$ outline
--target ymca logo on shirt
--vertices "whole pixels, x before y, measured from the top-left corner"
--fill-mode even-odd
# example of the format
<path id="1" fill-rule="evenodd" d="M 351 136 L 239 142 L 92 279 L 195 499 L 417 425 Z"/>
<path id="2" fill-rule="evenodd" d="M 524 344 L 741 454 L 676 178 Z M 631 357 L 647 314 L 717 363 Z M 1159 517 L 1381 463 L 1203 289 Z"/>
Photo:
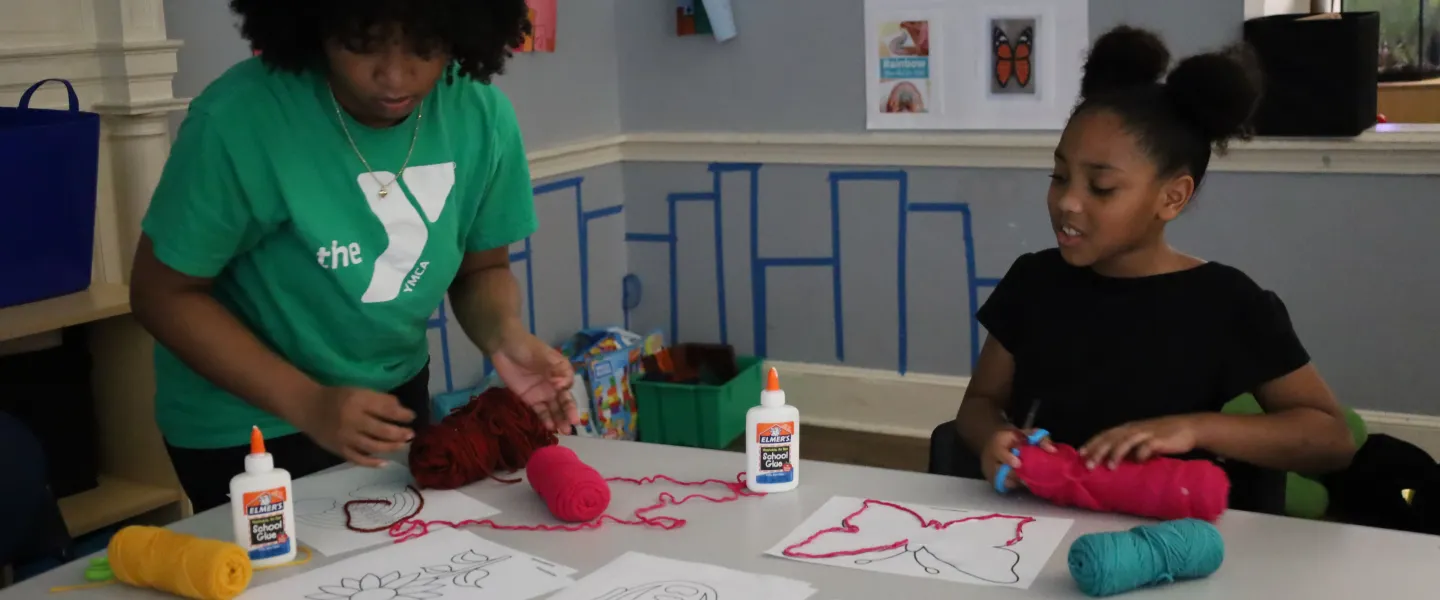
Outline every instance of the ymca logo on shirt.
<path id="1" fill-rule="evenodd" d="M 372 261 L 373 271 L 369 284 L 361 299 L 365 303 L 379 303 L 394 300 L 402 293 L 417 289 L 430 263 L 421 259 L 429 237 L 427 223 L 435 223 L 440 218 L 455 183 L 455 162 L 407 167 L 401 179 L 414 197 L 414 204 L 398 182 L 389 186 L 386 197 L 380 197 L 380 183 L 396 180 L 394 174 L 386 171 L 360 173 L 356 180 L 367 201 L 367 205 L 382 226 L 387 238 L 384 251 Z M 316 256 L 321 266 L 331 270 L 348 267 L 368 260 L 358 242 L 345 244 L 335 239 L 330 247 L 318 249 Z"/>

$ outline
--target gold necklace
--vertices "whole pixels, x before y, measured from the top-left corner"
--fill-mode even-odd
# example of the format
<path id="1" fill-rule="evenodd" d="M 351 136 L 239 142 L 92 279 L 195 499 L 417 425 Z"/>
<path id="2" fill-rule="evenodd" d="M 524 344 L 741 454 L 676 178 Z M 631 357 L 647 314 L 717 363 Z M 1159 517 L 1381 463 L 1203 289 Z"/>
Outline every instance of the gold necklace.
<path id="1" fill-rule="evenodd" d="M 337 118 L 350 145 L 366 169 L 379 187 L 378 196 L 383 199 L 388 195 L 388 188 L 398 181 L 411 159 L 418 136 L 423 115 L 423 100 L 416 109 L 416 119 L 409 150 L 405 159 L 400 168 L 389 184 L 381 182 L 375 172 L 359 149 L 349 131 L 332 87 L 331 88 L 332 102 L 336 112 Z"/>

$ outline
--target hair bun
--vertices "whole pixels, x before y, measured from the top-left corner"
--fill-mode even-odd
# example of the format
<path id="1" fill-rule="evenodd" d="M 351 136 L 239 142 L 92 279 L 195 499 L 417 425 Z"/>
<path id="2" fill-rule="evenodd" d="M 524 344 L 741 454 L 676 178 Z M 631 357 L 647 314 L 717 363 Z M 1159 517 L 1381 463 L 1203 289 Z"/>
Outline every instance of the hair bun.
<path id="1" fill-rule="evenodd" d="M 1170 64 L 1171 55 L 1164 43 L 1157 35 L 1147 30 L 1121 25 L 1102 35 L 1093 45 L 1087 58 L 1081 83 L 1081 96 L 1087 98 L 1095 95 L 1145 84 L 1157 83 Z"/>
<path id="2" fill-rule="evenodd" d="M 1167 78 L 1165 86 L 1167 94 L 1180 114 L 1198 128 L 1208 140 L 1223 147 L 1225 141 L 1233 137 L 1248 137 L 1250 130 L 1250 120 L 1257 108 L 1262 86 L 1258 62 L 1248 46 L 1236 45 L 1223 51 L 1196 55 L 1182 60 Z"/>

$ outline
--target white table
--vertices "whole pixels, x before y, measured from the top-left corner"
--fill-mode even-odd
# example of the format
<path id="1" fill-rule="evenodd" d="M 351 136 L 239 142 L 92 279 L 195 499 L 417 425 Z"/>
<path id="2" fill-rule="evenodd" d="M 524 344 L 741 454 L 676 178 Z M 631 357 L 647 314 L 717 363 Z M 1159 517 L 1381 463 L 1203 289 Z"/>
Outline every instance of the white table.
<path id="1" fill-rule="evenodd" d="M 802 486 L 792 492 L 716 505 L 697 501 L 659 513 L 690 519 L 685 527 L 671 531 L 610 525 L 588 532 L 505 532 L 479 528 L 472 531 L 497 542 L 579 569 L 578 579 L 628 550 L 805 580 L 819 590 L 812 600 L 865 600 L 877 598 L 1053 599 L 1083 598 L 1067 571 L 1066 556 L 1071 542 L 1082 533 L 1122 530 L 1143 522 L 1137 519 L 1057 508 L 1020 494 L 1001 496 L 978 481 L 897 471 L 809 461 L 802 463 Z M 1075 523 L 1029 590 L 951 583 L 803 563 L 762 554 L 834 494 L 1074 519 Z M 1179 599 L 1199 598 L 1328 600 L 1333 599 L 1399 600 L 1433 598 L 1440 587 L 1440 537 L 1231 511 L 1218 523 L 1227 544 L 1223 567 L 1208 579 L 1133 592 L 1120 597 Z M 568 438 L 563 442 L 604 475 L 636 477 L 661 473 L 683 480 L 731 479 L 743 469 L 743 454 L 634 443 Z M 120 585 L 56 595 L 47 594 L 49 587 L 82 582 L 87 557 L 1 592 L 0 598 L 51 598 L 55 600 L 169 597 Z M 504 523 L 555 522 L 529 486 L 486 482 L 465 491 L 504 511 L 495 520 Z M 216 508 L 173 525 L 173 530 L 228 540 L 231 535 L 227 507 Z M 640 506 L 654 500 L 656 488 L 616 484 L 612 508 Z M 256 587 L 339 559 L 317 555 L 307 566 L 257 572 L 251 585 Z"/>

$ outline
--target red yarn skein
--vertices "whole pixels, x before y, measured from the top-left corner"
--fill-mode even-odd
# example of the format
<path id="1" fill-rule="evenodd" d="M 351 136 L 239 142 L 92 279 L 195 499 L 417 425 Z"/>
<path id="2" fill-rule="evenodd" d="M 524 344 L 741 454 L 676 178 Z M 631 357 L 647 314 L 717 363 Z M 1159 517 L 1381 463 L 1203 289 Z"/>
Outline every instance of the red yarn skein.
<path id="1" fill-rule="evenodd" d="M 547 429 L 534 411 L 509 389 L 496 387 L 488 389 L 442 419 L 440 423 L 422 430 L 412 442 L 409 457 L 410 471 L 421 488 L 454 489 L 491 477 L 498 472 L 513 472 L 523 468 L 538 449 L 557 444 L 558 440 L 554 432 Z"/>
<path id="2" fill-rule="evenodd" d="M 541 448 L 532 455 L 526 470 L 526 475 L 533 489 L 539 494 L 555 517 L 563 521 L 575 523 L 592 521 L 604 514 L 611 500 L 611 491 L 608 483 L 598 471 L 581 461 L 574 451 L 562 446 L 557 445 Z"/>
<path id="3" fill-rule="evenodd" d="M 1020 448 L 1021 467 L 1014 472 L 1033 494 L 1061 506 L 1073 506 L 1097 511 L 1121 513 L 1164 520 L 1195 518 L 1213 522 L 1228 508 L 1229 478 L 1220 467 L 1207 460 L 1183 460 L 1159 456 L 1142 463 L 1123 461 L 1113 470 L 1105 466 L 1088 469 L 1084 460 L 1072 446 L 1056 443 L 1054 454 L 1029 445 Z"/>

